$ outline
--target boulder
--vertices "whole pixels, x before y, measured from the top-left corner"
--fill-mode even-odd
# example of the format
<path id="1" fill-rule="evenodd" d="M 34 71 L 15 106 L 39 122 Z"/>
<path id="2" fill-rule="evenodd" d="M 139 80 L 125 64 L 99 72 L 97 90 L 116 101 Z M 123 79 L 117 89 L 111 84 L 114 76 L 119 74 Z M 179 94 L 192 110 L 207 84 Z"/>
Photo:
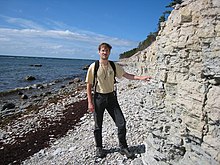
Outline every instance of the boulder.
<path id="1" fill-rule="evenodd" d="M 3 105 L 2 110 L 8 109 L 12 109 L 15 108 L 15 104 L 13 103 L 7 103 Z"/>
<path id="2" fill-rule="evenodd" d="M 26 75 L 25 80 L 30 81 L 36 80 L 37 79 L 33 76 L 27 76 Z"/>
<path id="3" fill-rule="evenodd" d="M 30 66 L 38 67 L 42 67 L 42 64 L 31 64 Z"/>
<path id="4" fill-rule="evenodd" d="M 83 70 L 88 70 L 89 66 L 90 65 L 85 65 L 83 68 Z"/>
<path id="5" fill-rule="evenodd" d="M 24 94 L 21 96 L 21 99 L 28 99 L 28 96 Z"/>

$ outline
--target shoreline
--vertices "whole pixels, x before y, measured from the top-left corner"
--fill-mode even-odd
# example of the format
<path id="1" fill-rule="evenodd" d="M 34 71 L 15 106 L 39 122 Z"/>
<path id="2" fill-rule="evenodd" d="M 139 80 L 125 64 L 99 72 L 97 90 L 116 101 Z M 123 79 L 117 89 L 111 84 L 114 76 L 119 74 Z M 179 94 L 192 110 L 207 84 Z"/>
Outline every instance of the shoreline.
<path id="1" fill-rule="evenodd" d="M 18 164 L 22 161 L 26 159 L 30 156 L 44 148 L 50 145 L 48 144 L 57 138 L 64 136 L 70 129 L 74 129 L 74 126 L 79 122 L 81 117 L 87 112 L 87 104 L 85 87 L 85 83 L 79 80 L 79 78 L 75 78 L 74 80 L 68 82 L 67 81 L 65 85 L 55 84 L 61 88 L 53 91 L 50 87 L 48 88 L 24 90 L 18 92 L 23 92 L 28 95 L 28 99 L 21 99 L 17 92 L 19 91 L 12 92 L 5 95 L 0 95 L 1 99 L 1 106 L 3 107 L 4 102 L 13 102 L 17 105 L 11 109 L 12 115 L 4 117 L 1 116 L 0 129 L 0 164 L 10 164 L 8 163 Z"/>
<path id="2" fill-rule="evenodd" d="M 72 79 L 67 79 L 62 81 L 58 80 L 55 80 L 49 83 L 39 84 L 34 84 L 29 86 L 12 89 L 0 92 L 0 116 L 1 120 L 8 117 L 13 116 L 13 112 L 15 113 L 19 111 L 22 113 L 32 104 L 41 104 L 45 97 L 49 97 L 48 98 L 52 97 L 61 90 L 66 88 L 67 87 L 73 89 L 75 85 L 77 87 L 76 83 L 82 83 L 81 79 L 77 77 L 73 77 Z M 8 102 L 11 106 L 7 106 Z M 0 121 L 0 125 L 1 127 L 1 123 Z M 13 103 L 13 108 L 12 105 Z"/>
<path id="3" fill-rule="evenodd" d="M 25 86 L 15 87 L 16 88 L 11 88 L 4 90 L 0 90 L 0 97 L 6 96 L 11 94 L 15 94 L 16 92 L 23 91 L 32 91 L 42 89 L 53 88 L 59 89 L 63 85 L 65 85 L 73 81 L 77 78 L 78 80 L 79 78 L 81 82 L 82 80 L 82 78 L 86 76 L 85 75 L 81 76 L 83 75 L 75 75 L 75 76 L 62 79 L 56 79 L 52 81 L 48 82 L 37 83 L 33 83 L 29 85 Z"/>

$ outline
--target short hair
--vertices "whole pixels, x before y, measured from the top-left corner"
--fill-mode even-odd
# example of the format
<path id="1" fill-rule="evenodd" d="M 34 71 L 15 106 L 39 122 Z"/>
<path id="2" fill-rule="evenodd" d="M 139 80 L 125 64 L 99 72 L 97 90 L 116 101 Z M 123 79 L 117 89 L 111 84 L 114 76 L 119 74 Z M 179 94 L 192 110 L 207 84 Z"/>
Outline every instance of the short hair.
<path id="1" fill-rule="evenodd" d="M 104 46 L 108 48 L 110 51 L 112 48 L 112 46 L 110 44 L 106 43 L 101 43 L 98 47 L 99 52 L 102 46 Z"/>

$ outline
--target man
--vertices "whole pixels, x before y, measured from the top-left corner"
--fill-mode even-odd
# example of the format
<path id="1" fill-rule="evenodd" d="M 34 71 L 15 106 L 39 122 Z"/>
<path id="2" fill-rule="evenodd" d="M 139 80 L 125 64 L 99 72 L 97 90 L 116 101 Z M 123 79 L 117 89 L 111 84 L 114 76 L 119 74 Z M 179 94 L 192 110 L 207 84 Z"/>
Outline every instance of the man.
<path id="1" fill-rule="evenodd" d="M 129 151 L 128 146 L 126 140 L 126 122 L 117 100 L 116 94 L 114 91 L 114 83 L 115 77 L 120 78 L 124 77 L 131 80 L 149 80 L 152 78 L 149 76 L 138 76 L 125 72 L 122 67 L 115 63 L 114 64 L 116 72 L 114 75 L 114 69 L 110 63 L 109 58 L 110 53 L 112 46 L 107 43 L 101 43 L 98 48 L 98 51 L 100 56 L 99 63 L 99 67 L 97 72 L 97 76 L 94 77 L 94 73 L 95 63 L 91 64 L 88 70 L 86 78 L 87 86 L 88 108 L 91 112 L 94 112 L 94 116 L 95 126 L 94 132 L 96 147 L 96 156 L 102 158 L 107 155 L 103 152 L 102 145 L 102 132 L 103 116 L 105 109 L 106 109 L 114 121 L 118 129 L 118 136 L 120 149 L 120 153 L 130 158 L 134 157 L 134 154 Z M 94 97 L 94 101 L 92 98 L 92 87 L 95 86 Z M 95 77 L 95 83 L 93 82 Z"/>

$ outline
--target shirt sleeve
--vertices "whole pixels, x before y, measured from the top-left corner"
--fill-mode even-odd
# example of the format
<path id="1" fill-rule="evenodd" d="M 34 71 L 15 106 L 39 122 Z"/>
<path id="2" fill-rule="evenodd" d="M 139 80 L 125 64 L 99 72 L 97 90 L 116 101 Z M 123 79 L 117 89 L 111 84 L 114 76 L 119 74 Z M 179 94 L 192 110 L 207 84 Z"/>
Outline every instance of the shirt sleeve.
<path id="1" fill-rule="evenodd" d="M 85 82 L 91 84 L 93 84 L 94 73 L 94 69 L 95 63 L 92 63 L 89 67 L 87 73 Z"/>
<path id="2" fill-rule="evenodd" d="M 115 62 L 116 70 L 116 77 L 118 78 L 122 78 L 125 73 L 124 69 L 119 65 L 116 63 Z"/>

